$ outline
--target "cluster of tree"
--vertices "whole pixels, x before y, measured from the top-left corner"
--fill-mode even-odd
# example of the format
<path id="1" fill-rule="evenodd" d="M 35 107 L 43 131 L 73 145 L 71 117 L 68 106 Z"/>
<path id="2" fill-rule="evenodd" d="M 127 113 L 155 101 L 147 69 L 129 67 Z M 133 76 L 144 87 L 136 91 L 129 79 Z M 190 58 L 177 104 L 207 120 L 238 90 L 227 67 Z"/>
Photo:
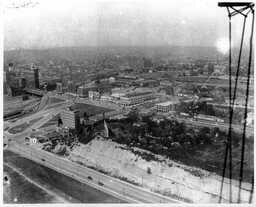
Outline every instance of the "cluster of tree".
<path id="1" fill-rule="evenodd" d="M 192 117 L 196 116 L 201 110 L 203 106 L 203 103 L 194 101 L 192 102 L 183 102 L 177 107 L 177 111 L 180 112 L 186 113 L 190 115 Z"/>
<path id="2" fill-rule="evenodd" d="M 111 127 L 113 128 L 114 140 L 122 144 L 133 145 L 149 150 L 153 152 L 157 152 L 171 149 L 182 146 L 183 147 L 192 149 L 199 145 L 208 145 L 219 139 L 225 139 L 226 133 L 221 131 L 217 128 L 212 129 L 205 127 L 199 129 L 195 129 L 187 126 L 183 123 L 175 120 L 170 120 L 164 119 L 158 123 L 152 120 L 151 117 L 147 116 L 140 118 L 138 115 L 136 109 L 135 111 L 130 112 L 127 119 L 123 120 L 121 122 L 113 124 L 110 123 Z"/>

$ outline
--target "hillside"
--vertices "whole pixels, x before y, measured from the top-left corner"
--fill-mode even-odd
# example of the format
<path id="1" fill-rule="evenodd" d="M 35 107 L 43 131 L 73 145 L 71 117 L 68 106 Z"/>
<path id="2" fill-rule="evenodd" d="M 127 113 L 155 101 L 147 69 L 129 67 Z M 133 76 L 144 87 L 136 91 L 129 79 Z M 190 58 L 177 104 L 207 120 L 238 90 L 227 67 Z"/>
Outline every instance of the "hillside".
<path id="1" fill-rule="evenodd" d="M 128 148 L 123 145 L 118 144 L 112 141 L 101 138 L 96 138 L 86 145 L 81 144 L 73 149 L 69 155 L 69 159 L 111 175 L 134 184 L 139 185 L 156 192 L 182 200 L 182 201 L 203 203 L 218 202 L 218 198 L 220 187 L 220 183 L 221 177 L 201 169 L 193 167 L 189 167 L 165 158 L 161 156 L 152 154 L 147 151 L 136 148 Z M 224 193 L 223 198 L 228 200 L 228 191 L 229 187 L 227 179 L 224 184 Z M 249 194 L 249 190 L 242 190 L 242 199 L 244 202 L 248 202 Z M 236 199 L 238 188 L 238 181 L 233 181 L 233 190 L 234 200 Z M 243 187 L 250 189 L 250 183 L 244 183 Z M 149 156 L 153 158 L 151 161 L 146 158 Z"/>

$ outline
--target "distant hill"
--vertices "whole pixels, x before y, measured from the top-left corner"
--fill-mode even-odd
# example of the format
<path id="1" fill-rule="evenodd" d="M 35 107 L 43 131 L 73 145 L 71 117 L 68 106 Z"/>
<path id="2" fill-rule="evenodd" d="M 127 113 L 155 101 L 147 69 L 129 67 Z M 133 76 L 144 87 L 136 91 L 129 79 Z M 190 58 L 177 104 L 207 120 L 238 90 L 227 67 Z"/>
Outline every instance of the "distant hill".
<path id="1" fill-rule="evenodd" d="M 125 56 L 146 57 L 155 58 L 162 57 L 160 58 L 183 59 L 191 58 L 194 59 L 215 59 L 218 54 L 215 47 L 195 47 L 173 46 L 145 47 L 124 47 L 119 46 L 117 47 L 69 47 L 53 48 L 37 50 L 38 49 L 23 49 L 8 51 L 4 51 L 4 60 L 6 65 L 9 62 L 20 63 L 24 63 L 39 62 L 53 60 L 81 61 L 88 59 L 93 58 L 99 55 L 108 55 Z"/>

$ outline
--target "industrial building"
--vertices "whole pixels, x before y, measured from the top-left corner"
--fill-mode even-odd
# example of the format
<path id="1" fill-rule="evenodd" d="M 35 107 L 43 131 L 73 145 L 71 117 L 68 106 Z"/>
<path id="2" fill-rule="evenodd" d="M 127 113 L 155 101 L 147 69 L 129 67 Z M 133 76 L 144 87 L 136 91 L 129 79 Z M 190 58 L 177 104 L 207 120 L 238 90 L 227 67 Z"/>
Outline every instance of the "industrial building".
<path id="1" fill-rule="evenodd" d="M 72 129 L 76 129 L 78 132 L 80 125 L 80 120 L 79 111 L 77 110 L 72 111 L 68 109 L 61 111 L 61 118 L 63 125 L 63 127 L 71 128 Z"/>
<path id="2" fill-rule="evenodd" d="M 120 96 L 120 98 L 116 100 L 116 103 L 122 106 L 133 106 L 142 104 L 146 102 L 147 101 L 155 99 L 155 98 L 154 94 L 150 91 L 145 91 L 147 92 L 135 92 L 126 94 L 122 96 Z"/>
<path id="3" fill-rule="evenodd" d="M 164 102 L 156 104 L 157 113 L 158 112 L 166 113 L 171 111 L 175 111 L 176 107 L 176 105 L 180 102 L 176 101 L 166 101 L 168 102 Z"/>

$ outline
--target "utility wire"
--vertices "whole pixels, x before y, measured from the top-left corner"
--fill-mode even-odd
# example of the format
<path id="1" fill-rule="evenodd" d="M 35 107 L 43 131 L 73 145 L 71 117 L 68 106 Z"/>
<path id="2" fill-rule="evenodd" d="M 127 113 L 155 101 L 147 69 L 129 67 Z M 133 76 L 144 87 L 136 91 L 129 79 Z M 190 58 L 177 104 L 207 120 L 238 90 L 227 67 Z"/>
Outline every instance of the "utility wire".
<path id="1" fill-rule="evenodd" d="M 252 177 L 252 186 L 250 194 L 249 203 L 252 203 L 253 196 L 254 188 L 254 174 Z"/>
<path id="2" fill-rule="evenodd" d="M 231 99 L 232 101 L 231 89 L 232 85 L 231 80 L 231 61 L 232 63 L 231 54 L 231 16 L 229 8 L 227 6 L 229 21 L 229 111 L 230 115 L 229 119 L 229 129 L 230 129 L 232 125 L 230 123 L 232 123 L 231 114 Z M 226 170 L 228 155 L 228 153 L 229 153 L 231 148 L 230 149 L 231 142 L 230 137 L 232 136 L 228 136 L 225 152 L 224 163 L 222 175 L 221 188 L 220 192 L 219 203 L 221 203 L 222 198 L 222 194 L 224 182 Z M 231 160 L 230 158 L 230 163 L 232 168 Z M 232 175 L 230 172 L 230 177 L 232 177 Z M 231 187 L 231 183 L 230 184 L 230 189 Z M 231 154 L 231 153 L 229 154 L 230 156 Z M 232 198 L 230 198 L 231 201 Z M 231 180 L 229 181 L 231 182 Z M 230 196 L 231 197 L 231 193 Z"/>
<path id="3" fill-rule="evenodd" d="M 236 72 L 235 83 L 232 100 L 230 111 L 229 128 L 228 136 L 230 141 L 229 146 L 230 160 L 229 164 L 230 182 L 230 188 L 229 193 L 230 193 L 229 197 L 231 204 L 232 202 L 232 125 L 234 110 L 234 106 L 236 98 L 238 81 L 240 69 L 241 57 L 243 47 L 244 35 L 246 23 L 246 17 L 248 16 L 244 16 L 243 28 L 242 31 L 240 47 L 238 59 L 237 68 Z M 230 77 L 231 79 L 231 75 L 230 73 Z M 230 87 L 231 89 L 231 86 Z M 230 91 L 231 93 L 231 90 Z"/>
<path id="4" fill-rule="evenodd" d="M 241 160 L 240 164 L 239 183 L 239 188 L 238 201 L 240 204 L 241 198 L 241 192 L 243 177 L 244 158 L 245 150 L 245 144 L 246 132 L 247 120 L 248 102 L 249 96 L 250 78 L 251 66 L 253 43 L 254 22 L 254 12 L 253 8 L 251 8 L 252 16 L 252 26 L 250 38 L 250 47 L 249 56 L 248 69 L 247 78 L 246 97 L 245 106 L 244 121 L 243 132 L 242 141 L 242 145 Z"/>
<path id="5" fill-rule="evenodd" d="M 219 202 L 221 202 L 221 198 L 223 189 L 223 186 L 226 168 L 228 155 L 228 151 L 230 156 L 229 169 L 230 186 L 229 197 L 231 203 L 232 201 L 232 125 L 234 106 L 236 98 L 236 94 L 238 81 L 240 68 L 242 50 L 243 46 L 245 28 L 247 15 L 250 11 L 246 14 L 245 14 L 238 12 L 244 16 L 243 28 L 242 31 L 240 47 L 238 59 L 236 74 L 234 91 L 233 92 L 233 96 L 232 98 L 231 91 L 232 86 L 231 83 L 231 47 L 229 49 L 230 50 L 229 57 L 229 93 L 230 103 L 229 101 L 230 107 L 230 114 L 229 125 L 228 140 L 226 147 L 224 163 L 223 172 L 220 195 Z M 232 16 L 229 9 L 227 8 L 228 9 L 229 17 L 229 41 L 230 47 L 231 45 L 231 16 Z"/>
<path id="6" fill-rule="evenodd" d="M 231 20 L 231 16 L 229 16 L 229 110 L 230 114 L 229 121 L 229 131 L 233 130 L 232 129 L 232 117 L 231 115 L 233 110 L 232 109 L 232 78 L 231 80 L 232 74 L 232 53 L 231 46 L 232 32 L 231 27 L 232 23 Z M 231 133 L 230 133 L 228 138 L 229 138 L 228 144 L 229 148 L 229 159 L 230 157 L 229 164 L 229 177 L 230 181 L 229 188 L 229 202 L 232 203 L 232 137 Z"/>

